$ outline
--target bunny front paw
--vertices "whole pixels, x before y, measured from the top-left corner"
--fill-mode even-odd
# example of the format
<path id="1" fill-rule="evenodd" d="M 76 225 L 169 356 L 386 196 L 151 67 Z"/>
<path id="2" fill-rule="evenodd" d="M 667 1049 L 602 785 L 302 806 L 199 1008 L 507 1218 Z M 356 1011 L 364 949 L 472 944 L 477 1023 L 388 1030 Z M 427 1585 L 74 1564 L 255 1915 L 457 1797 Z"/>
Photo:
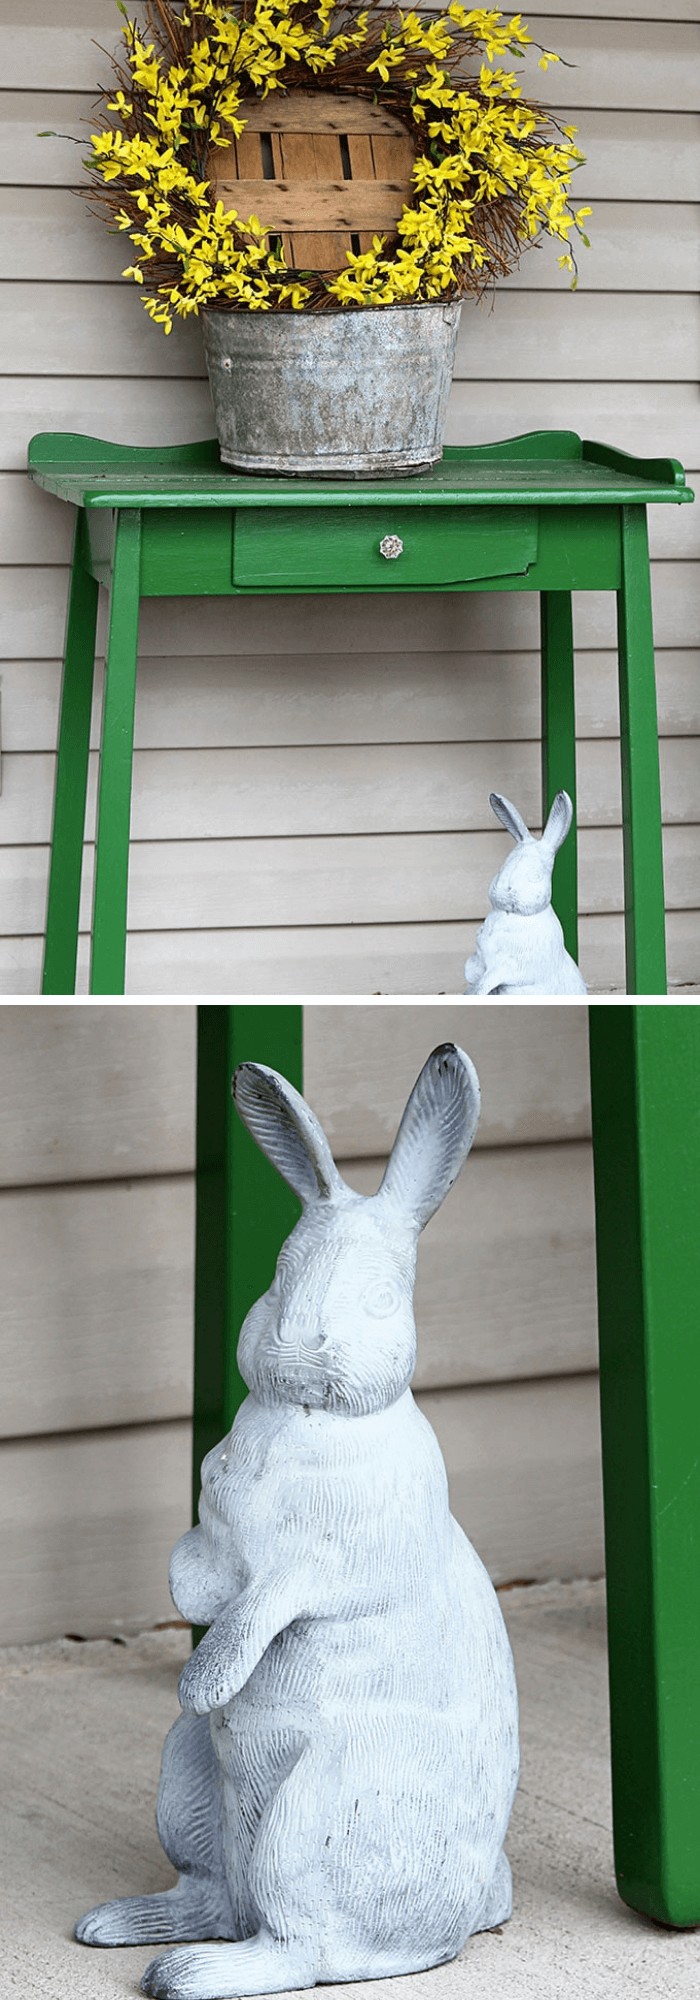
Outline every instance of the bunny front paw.
<path id="1" fill-rule="evenodd" d="M 178 1692 L 182 1708 L 201 1716 L 222 1708 L 241 1690 L 265 1648 L 251 1646 L 245 1616 L 245 1606 L 248 1593 L 244 1594 L 224 1609 L 202 1639 L 181 1673 Z"/>
<path id="2" fill-rule="evenodd" d="M 273 1638 L 299 1616 L 321 1615 L 321 1601 L 314 1580 L 300 1567 L 292 1572 L 282 1572 L 253 1581 L 219 1616 L 204 1637 L 183 1670 L 179 1684 L 179 1697 L 183 1708 L 202 1715 L 226 1706 L 247 1682 Z"/>
<path id="3" fill-rule="evenodd" d="M 218 1648 L 213 1655 L 208 1649 L 202 1652 L 206 1641 L 201 1641 L 199 1646 L 188 1661 L 180 1676 L 178 1687 L 179 1700 L 183 1710 L 202 1716 L 225 1706 L 238 1690 L 235 1673 L 230 1660 L 223 1657 Z"/>

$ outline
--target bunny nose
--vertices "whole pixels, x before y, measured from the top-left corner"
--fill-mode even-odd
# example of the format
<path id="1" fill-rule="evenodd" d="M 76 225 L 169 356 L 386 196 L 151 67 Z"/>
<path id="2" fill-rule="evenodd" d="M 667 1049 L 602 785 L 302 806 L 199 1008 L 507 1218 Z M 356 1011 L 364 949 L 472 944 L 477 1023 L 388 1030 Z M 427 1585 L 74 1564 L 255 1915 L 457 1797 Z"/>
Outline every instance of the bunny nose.
<path id="1" fill-rule="evenodd" d="M 298 1352 L 310 1353 L 319 1350 L 324 1343 L 324 1335 L 321 1329 L 300 1328 L 298 1324 L 284 1320 L 280 1326 L 279 1331 L 279 1341 L 287 1347 L 295 1347 Z"/>

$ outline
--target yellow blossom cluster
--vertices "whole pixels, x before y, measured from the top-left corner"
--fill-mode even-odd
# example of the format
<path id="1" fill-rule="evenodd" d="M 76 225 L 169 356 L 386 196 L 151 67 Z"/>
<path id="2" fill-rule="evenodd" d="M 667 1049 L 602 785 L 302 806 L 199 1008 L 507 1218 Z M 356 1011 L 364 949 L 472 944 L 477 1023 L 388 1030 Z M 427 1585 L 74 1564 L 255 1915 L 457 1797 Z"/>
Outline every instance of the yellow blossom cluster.
<path id="1" fill-rule="evenodd" d="M 110 118 L 92 137 L 88 167 L 119 229 L 129 233 L 136 255 L 123 274 L 140 285 L 146 312 L 169 333 L 175 316 L 187 317 L 215 304 L 254 310 L 314 308 L 325 299 L 339 308 L 463 296 L 514 265 L 522 246 L 547 233 L 563 242 L 562 266 L 574 270 L 571 231 L 581 234 L 588 209 L 571 208 L 570 179 L 580 158 L 572 127 L 557 128 L 544 110 L 524 98 L 512 69 L 499 67 L 501 60 L 521 56 L 532 42 L 521 16 L 465 7 L 457 0 L 435 17 L 383 6 L 372 0 L 362 9 L 334 0 L 164 0 L 169 35 L 146 40 L 130 18 L 124 29 L 126 59 L 116 92 L 104 98 Z M 226 147 L 246 129 L 242 101 L 302 84 L 308 89 L 330 69 L 339 90 L 368 87 L 415 133 L 418 149 L 412 176 L 412 197 L 391 237 L 375 235 L 370 250 L 347 252 L 345 267 L 334 276 L 288 270 L 280 240 L 266 235 L 257 217 L 225 207 L 207 170 L 211 147 Z M 553 52 L 541 51 L 540 67 L 559 60 Z"/>

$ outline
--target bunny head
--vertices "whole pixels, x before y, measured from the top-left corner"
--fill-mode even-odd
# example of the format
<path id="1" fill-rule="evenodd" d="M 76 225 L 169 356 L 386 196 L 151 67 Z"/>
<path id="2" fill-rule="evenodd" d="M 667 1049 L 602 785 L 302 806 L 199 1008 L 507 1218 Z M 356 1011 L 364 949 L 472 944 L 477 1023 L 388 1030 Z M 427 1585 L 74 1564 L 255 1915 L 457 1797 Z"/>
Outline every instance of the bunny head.
<path id="1" fill-rule="evenodd" d="M 488 894 L 493 909 L 521 915 L 533 915 L 545 909 L 551 901 L 552 874 L 556 854 L 566 838 L 572 823 L 573 809 L 571 800 L 565 791 L 560 791 L 555 797 L 540 840 L 533 836 L 515 806 L 502 795 L 490 793 L 490 804 L 501 824 L 511 833 L 516 845 L 491 882 Z"/>
<path id="2" fill-rule="evenodd" d="M 259 1401 L 315 1407 L 355 1416 L 387 1407 L 403 1393 L 411 1380 L 417 1355 L 413 1295 L 417 1237 L 456 1179 L 470 1148 L 479 1118 L 480 1096 L 477 1075 L 467 1055 L 451 1043 L 433 1050 L 410 1095 L 380 1188 L 374 1196 L 361 1196 L 343 1181 L 317 1118 L 300 1094 L 273 1069 L 245 1062 L 234 1073 L 233 1092 L 237 1109 L 259 1146 L 298 1195 L 304 1208 L 301 1219 L 281 1249 L 273 1283 L 247 1314 L 240 1335 L 238 1359 L 243 1379 Z"/>

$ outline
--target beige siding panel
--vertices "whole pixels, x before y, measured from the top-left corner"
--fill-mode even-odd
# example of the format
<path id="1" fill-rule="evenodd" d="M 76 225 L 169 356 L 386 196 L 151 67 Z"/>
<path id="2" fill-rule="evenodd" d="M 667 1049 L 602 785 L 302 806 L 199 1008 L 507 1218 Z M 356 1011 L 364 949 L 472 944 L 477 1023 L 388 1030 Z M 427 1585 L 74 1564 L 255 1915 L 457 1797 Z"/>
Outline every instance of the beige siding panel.
<path id="1" fill-rule="evenodd" d="M 135 996 L 214 997 L 228 992 L 247 997 L 274 994 L 280 997 L 334 994 L 432 995 L 455 992 L 455 966 L 461 968 L 466 953 L 473 950 L 478 926 L 461 922 L 440 924 L 331 926 L 233 932 L 168 932 L 131 934 L 127 949 L 127 992 Z M 593 993 L 624 990 L 624 926 L 621 916 L 584 917 L 580 935 L 580 963 Z M 700 990 L 700 914 L 696 911 L 670 911 L 666 923 L 670 990 Z M 42 944 L 38 937 L 0 939 L 0 991 L 4 995 L 36 995 L 40 988 Z M 77 993 L 88 993 L 88 941 L 83 935 L 79 949 Z"/>
<path id="2" fill-rule="evenodd" d="M 71 0 L 61 8 L 61 27 L 46 22 L 46 0 L 18 0 L 11 0 L 6 11 L 14 16 L 3 26 L 1 43 L 3 75 L 7 89 L 92 90 L 97 76 L 105 73 L 104 59 L 94 47 L 95 41 L 110 51 L 118 46 L 112 0 Z M 537 13 L 526 13 L 531 32 L 548 46 L 550 41 L 569 58 L 573 22 L 578 15 L 608 20 L 609 0 L 570 0 L 567 6 L 559 0 L 538 0 Z M 615 14 L 622 21 L 644 22 L 658 20 L 659 0 L 615 0 Z M 665 20 L 670 23 L 687 23 L 697 21 L 697 0 L 671 0 Z M 552 22 L 552 15 L 557 20 L 558 40 Z M 547 79 L 551 91 L 552 71 Z"/>
<path id="3" fill-rule="evenodd" d="M 92 211 L 71 189 L 22 185 L 0 188 L 0 223 L 6 276 L 11 279 L 78 280 L 116 282 L 129 261 L 130 242 L 128 236 L 109 231 L 100 216 Z"/>
<path id="4" fill-rule="evenodd" d="M 488 794 L 493 785 L 517 799 L 528 823 L 538 824 L 540 772 L 536 744 L 468 744 L 314 746 L 304 749 L 139 752 L 135 757 L 132 833 L 136 841 L 251 838 L 257 837 L 492 830 Z M 49 838 L 53 789 L 53 758 L 28 754 L 4 758 L 2 820 L 5 843 L 45 842 Z M 615 741 L 579 744 L 579 825 L 604 826 L 619 822 L 619 746 Z M 662 800 L 667 821 L 700 824 L 700 762 L 695 738 L 666 738 L 660 745 Z M 88 811 L 92 811 L 97 758 L 93 753 Z"/>
<path id="5" fill-rule="evenodd" d="M 691 381 L 642 384 L 621 381 L 599 382 L 551 382 L 539 373 L 525 384 L 493 381 L 486 384 L 454 381 L 448 407 L 446 441 L 451 444 L 483 443 L 540 428 L 572 429 L 582 437 L 601 439 L 631 453 L 682 456 L 687 464 L 700 464 L 700 414 L 696 388 Z M 650 510 L 655 521 L 662 513 L 678 525 L 681 511 L 672 505 Z"/>
<path id="6" fill-rule="evenodd" d="M 587 1144 L 492 1150 L 474 1154 L 448 1201 L 427 1228 L 419 1254 L 415 1312 L 418 1331 L 417 1388 L 512 1380 L 596 1369 L 598 1356 L 597 1341 L 592 1151 Z M 362 1193 L 375 1190 L 381 1177 L 377 1164 L 352 1164 L 347 1177 Z M 463 1037 L 472 1053 L 475 1040 L 469 1028 Z"/>
<path id="7" fill-rule="evenodd" d="M 4 1114 L 0 1130 L 0 1187 L 141 1178 L 191 1172 L 194 1165 L 194 1087 L 195 1009 L 109 1006 L 94 1002 L 89 1009 L 58 1005 L 0 1010 L 0 1096 Z M 479 1145 L 517 1145 L 538 1138 L 561 1141 L 588 1136 L 585 1009 L 523 1009 L 519 1035 L 530 1056 L 526 1072 L 512 1045 L 512 1029 L 507 1015 L 462 1005 L 401 1012 L 401 1039 L 408 1037 L 409 1067 L 417 1046 L 420 1060 L 429 1018 L 438 1041 L 456 1030 L 450 1023 L 472 1022 L 491 1075 L 508 1074 L 508 1092 L 493 1085 L 484 1106 L 478 1141 Z M 313 1055 L 324 1020 L 333 1025 L 333 1062 L 357 1035 L 369 1037 L 362 1048 L 369 1050 L 378 1031 L 372 1018 L 385 1010 L 368 1007 L 350 1010 L 316 1009 L 306 1023 L 309 1091 L 317 1091 L 320 1072 Z M 355 1126 L 333 1127 L 333 1142 L 344 1157 L 386 1153 L 400 1112 L 403 1077 L 399 1076 L 387 1107 L 384 1139 L 369 1121 L 358 1144 L 351 1136 Z M 555 1087 L 548 1097 L 532 1077 L 553 1062 L 562 1048 Z M 325 1094 L 320 1105 L 321 1117 L 334 1099 Z"/>
<path id="8" fill-rule="evenodd" d="M 421 1237 L 416 1294 L 418 1340 L 417 1389 L 463 1385 L 582 1372 L 597 1368 L 597 1340 L 592 1150 L 588 1143 L 570 1145 L 538 1144 L 535 1149 L 501 1147 L 475 1152 L 450 1196 Z M 363 1193 L 374 1193 L 381 1179 L 383 1162 L 339 1162 L 351 1185 Z M 395 1096 L 400 1110 L 411 1083 L 401 1022 L 401 1064 L 391 1050 L 391 1073 L 404 1072 Z M 472 1016 L 458 1032 L 478 1065 L 485 1095 L 488 1066 L 478 1054 Z M 415 1071 L 443 1030 L 425 1026 L 421 1049 L 415 1049 Z M 580 1087 L 585 1088 L 588 1056 L 582 1036 L 577 1049 Z M 546 1095 L 551 1090 L 552 1070 L 546 1063 L 540 1071 Z M 312 1027 L 306 1012 L 307 1047 Z M 528 1061 L 521 1047 L 520 1063 Z"/>
<path id="9" fill-rule="evenodd" d="M 0 1511 L 4 1522 L 0 1563 L 1 1642 L 6 1644 L 38 1640 L 66 1633 L 86 1637 L 144 1628 L 175 1617 L 168 1590 L 167 1567 L 172 1544 L 190 1523 L 191 1426 L 186 1422 L 6 1443 L 0 1447 Z"/>
<path id="10" fill-rule="evenodd" d="M 113 0 L 62 0 L 60 24 L 51 21 L 45 0 L 7 0 L 0 47 L 6 87 L 44 87 L 51 91 L 82 87 L 93 89 L 96 78 L 105 73 L 105 57 L 95 46 L 96 41 L 109 51 L 118 48 L 120 22 L 116 20 Z"/>
<path id="11" fill-rule="evenodd" d="M 549 31 L 549 19 L 553 14 L 566 22 L 566 31 L 568 35 L 570 18 L 582 14 L 591 21 L 601 17 L 607 18 L 611 12 L 611 0 L 569 0 L 564 6 L 560 0 L 537 0 L 536 14 L 528 10 L 525 18 L 532 31 L 538 33 L 540 40 L 546 42 L 547 37 L 542 31 L 546 22 Z M 614 14 L 617 19 L 638 22 L 649 20 L 658 21 L 660 10 L 660 0 L 614 0 Z M 667 21 L 695 23 L 699 20 L 698 0 L 670 0 L 663 17 Z M 568 54 L 562 45 L 562 54 Z"/>
<path id="12" fill-rule="evenodd" d="M 145 599 L 141 610 L 140 659 L 166 656 L 195 658 L 205 648 L 208 656 L 268 656 L 282 648 L 290 656 L 342 650 L 353 655 L 375 651 L 378 620 L 377 600 L 363 594 L 347 598 L 320 596 L 239 598 L 234 602 L 218 598 Z M 389 606 L 382 595 L 381 610 L 392 652 L 522 650 L 538 645 L 538 606 L 535 593 L 467 593 L 402 595 Z M 0 568 L 0 658 L 52 659 L 62 650 L 68 577 L 60 567 L 41 570 L 29 565 L 21 571 Z M 665 561 L 654 566 L 652 582 L 656 644 L 664 649 L 698 646 L 697 573 L 686 564 Z M 615 593 L 580 593 L 576 607 L 576 640 L 583 649 L 610 649 L 615 643 Z"/>
<path id="13" fill-rule="evenodd" d="M 0 548 L 3 564 L 25 565 L 29 561 L 46 565 L 65 565 L 71 563 L 74 519 L 73 508 L 57 502 L 55 498 L 31 482 L 24 471 L 4 473 L 0 478 Z"/>
<path id="14" fill-rule="evenodd" d="M 251 994 L 274 992 L 291 996 L 317 993 L 432 995 L 456 990 L 455 964 L 474 949 L 478 925 L 356 926 L 350 936 L 346 927 L 241 933 L 166 933 L 159 937 L 133 938 L 127 951 L 128 990 L 141 993 L 220 994 L 222 990 Z M 579 962 L 592 992 L 624 991 L 624 919 L 611 915 L 581 920 Z M 668 912 L 666 929 L 669 988 L 700 988 L 700 915 L 699 911 Z M 87 992 L 87 942 L 79 955 L 79 991 Z M 35 950 L 32 964 L 41 962 Z M 13 948 L 21 953 L 21 940 Z"/>
<path id="15" fill-rule="evenodd" d="M 593 1375 L 570 1380 L 422 1394 L 418 1401 L 436 1432 L 447 1464 L 452 1510 L 473 1541 L 496 1583 L 602 1574 L 604 1561 L 597 1380 Z"/>
<path id="16" fill-rule="evenodd" d="M 488 379 L 511 371 L 513 381 L 540 376 L 545 357 L 548 379 L 688 380 L 694 371 L 696 355 L 700 355 L 700 314 L 698 298 L 678 296 L 671 316 L 665 298 L 645 293 L 643 312 L 635 303 L 636 294 L 609 291 L 603 300 L 598 294 L 561 288 L 557 293 L 513 292 L 505 288 L 495 294 L 492 306 L 485 303 L 462 312 L 455 367 L 456 377 Z"/>
<path id="17" fill-rule="evenodd" d="M 577 206 L 580 200 L 626 200 L 644 202 L 658 200 L 660 193 L 668 201 L 696 201 L 700 195 L 700 117 L 692 113 L 679 114 L 654 107 L 650 110 L 631 109 L 632 94 L 623 82 L 616 110 L 574 107 L 567 113 L 566 122 L 577 123 L 577 143 L 586 156 L 575 180 Z M 650 90 L 654 90 L 655 72 L 650 64 Z"/>
<path id="18" fill-rule="evenodd" d="M 63 93 L 59 97 L 55 89 L 11 88 L 6 63 L 9 51 L 6 32 L 0 32 L 0 58 L 3 64 L 3 87 L 0 93 L 0 183 L 4 186 L 73 186 L 83 180 L 82 155 L 87 149 L 85 145 L 92 98 L 89 93 Z M 55 133 L 59 126 L 64 137 L 39 136 L 48 132 Z"/>
<path id="19" fill-rule="evenodd" d="M 0 371 L 12 373 L 89 373 L 145 377 L 149 375 L 194 376 L 203 374 L 202 334 L 195 322 L 179 325 L 170 337 L 159 337 L 144 311 L 135 287 L 117 281 L 114 285 L 18 283 L 5 287 L 0 295 Z"/>
<path id="20" fill-rule="evenodd" d="M 480 1146 L 537 1145 L 546 1141 L 580 1141 L 591 1134 L 586 1009 L 548 1005 L 519 1008 L 515 1032 L 513 1015 L 507 1010 L 486 1009 L 463 1002 L 423 1006 L 414 1010 L 367 1004 L 348 1008 L 319 1005 L 304 1010 L 304 1087 L 325 1128 L 338 1159 L 385 1158 L 391 1148 L 407 1095 L 432 1046 L 447 1040 L 465 1043 L 479 1071 L 483 1107 L 476 1144 Z"/>
<path id="21" fill-rule="evenodd" d="M 662 20 L 578 19 L 550 15 L 542 23 L 542 40 L 566 59 L 548 71 L 544 88 L 534 51 L 523 64 L 523 89 L 566 111 L 586 107 L 616 110 L 633 102 L 637 110 L 695 112 L 698 107 L 697 71 L 698 39 L 694 24 Z M 534 35 L 538 34 L 537 15 L 528 13 L 527 19 Z"/>
<path id="22" fill-rule="evenodd" d="M 311 655 L 302 676 L 295 656 L 274 655 L 264 658 L 151 659 L 137 679 L 136 746 L 141 750 L 364 742 L 423 742 L 456 740 L 467 726 L 471 742 L 540 740 L 539 655 L 450 653 L 400 655 L 390 652 L 363 656 Z M 56 741 L 61 665 L 59 661 L 4 661 L 0 667 L 4 751 L 52 751 Z M 656 669 L 660 735 L 700 735 L 700 651 L 656 649 Z M 612 737 L 618 730 L 617 658 L 613 653 L 578 650 L 576 664 L 576 703 L 579 739 Z M 93 717 L 93 748 L 99 743 L 99 711 Z"/>
<path id="23" fill-rule="evenodd" d="M 121 1178 L 191 1170 L 193 1162 L 195 1060 L 194 1008 L 132 1009 L 96 1004 L 85 1010 L 59 1005 L 0 1010 L 0 1186 Z"/>
<path id="24" fill-rule="evenodd" d="M 447 443 L 480 443 L 547 426 L 575 430 L 584 436 L 603 437 L 623 449 L 639 453 L 683 455 L 687 464 L 700 464 L 700 410 L 693 380 L 655 383 L 599 382 L 549 382 L 537 375 L 525 385 L 506 380 L 475 384 L 454 382 L 448 411 Z M 0 416 L 0 468 L 24 470 L 29 437 L 38 431 L 56 429 L 119 441 L 149 444 L 212 436 L 214 427 L 207 381 L 125 378 L 67 376 L 8 377 L 4 383 Z M 679 510 L 674 507 L 660 511 L 679 524 Z"/>
<path id="25" fill-rule="evenodd" d="M 28 440 L 36 433 L 47 430 L 70 431 L 97 438 L 106 436 L 116 442 L 149 444 L 212 437 L 214 426 L 208 382 L 204 376 L 196 380 L 109 377 L 84 377 L 78 374 L 65 377 L 42 375 L 8 377 L 3 383 L 0 413 L 0 459 L 3 469 L 25 469 Z M 688 394 L 688 388 L 673 384 L 673 412 L 681 408 L 674 399 Z"/>
<path id="26" fill-rule="evenodd" d="M 273 991 L 282 995 L 350 993 L 362 997 L 368 994 L 432 995 L 462 991 L 462 958 L 474 949 L 478 925 L 446 924 L 375 926 L 336 927 L 231 933 L 166 933 L 131 937 L 127 953 L 127 991 L 157 993 L 217 995 L 226 990 L 255 995 Z M 580 927 L 580 964 L 592 992 L 624 991 L 624 925 L 621 916 L 584 917 Z M 700 917 L 697 911 L 668 912 L 666 928 L 669 987 L 700 989 Z M 40 962 L 39 950 L 24 952 L 21 939 L 9 946 L 10 963 L 18 962 L 15 976 L 24 982 Z M 87 992 L 87 940 L 79 953 L 79 992 Z M 35 992 L 36 985 L 24 983 L 17 990 Z"/>
<path id="27" fill-rule="evenodd" d="M 697 298 L 678 296 L 671 315 L 663 295 L 646 296 L 643 314 L 634 308 L 627 293 L 572 293 L 565 284 L 557 294 L 501 291 L 491 305 L 473 306 L 462 314 L 455 374 L 488 379 L 509 373 L 517 381 L 540 374 L 544 339 L 551 379 L 689 380 L 700 371 L 700 318 Z M 17 281 L 0 296 L 0 368 L 3 372 L 197 376 L 203 373 L 201 334 L 195 322 L 178 325 L 169 338 L 161 337 L 147 317 L 133 288 L 121 283 L 93 285 Z"/>
<path id="28" fill-rule="evenodd" d="M 692 111 L 696 110 L 695 67 L 698 46 L 692 22 L 668 20 L 583 19 L 560 14 L 543 16 L 542 39 L 566 59 L 548 73 L 544 87 L 535 49 L 527 56 L 523 68 L 524 90 L 555 103 L 557 108 L 617 108 L 633 102 L 637 108 L 653 111 Z M 46 52 L 40 59 L 36 72 L 25 73 L 27 93 L 53 95 L 60 75 L 66 76 L 71 93 L 78 93 L 85 78 L 88 117 L 96 79 L 108 74 L 104 56 L 92 46 L 88 31 L 82 52 L 72 38 L 60 62 L 59 71 L 40 86 L 39 77 L 46 77 Z M 22 89 L 15 80 L 27 62 L 6 30 L 3 39 L 3 76 L 7 89 Z M 108 48 L 117 46 L 113 15 L 106 37 Z M 538 38 L 538 17 L 533 13 L 527 17 L 534 36 Z M 41 26 L 37 38 L 48 45 L 45 26 Z M 70 125 L 62 122 L 61 131 L 70 131 Z"/>
<path id="29" fill-rule="evenodd" d="M 190 1416 L 192 1401 L 193 1327 L 194 1193 L 191 1177 L 6 1191 L 0 1194 L 0 1265 L 3 1275 L 0 1323 L 3 1377 L 0 1430 L 4 1437 L 127 1425 Z"/>
<path id="30" fill-rule="evenodd" d="M 700 288 L 700 239 L 695 208 L 690 204 L 597 202 L 590 251 L 578 245 L 579 285 L 587 290 L 686 292 Z M 103 280 L 115 282 L 129 258 L 128 239 L 108 233 L 100 218 L 84 207 L 70 190 L 27 186 L 0 189 L 0 221 L 6 277 L 16 280 Z M 562 290 L 567 285 L 557 261 L 562 246 L 546 240 L 533 254 L 524 254 L 519 269 L 506 281 L 508 290 Z"/>
<path id="31" fill-rule="evenodd" d="M 487 888 L 506 851 L 503 834 L 471 834 L 361 835 L 207 842 L 205 857 L 200 842 L 133 843 L 130 860 L 129 925 L 132 933 L 167 930 L 170 921 L 188 931 L 297 925 L 411 923 L 480 919 L 487 912 Z M 48 874 L 47 847 L 0 847 L 0 935 L 31 935 L 43 932 Z M 582 913 L 603 914 L 623 909 L 622 835 L 617 829 L 584 829 L 580 837 L 579 901 Z M 666 905 L 669 910 L 696 908 L 700 880 L 700 827 L 683 824 L 664 828 Z M 93 875 L 93 849 L 88 847 L 84 861 L 81 924 L 89 929 Z M 452 985 L 460 980 L 463 953 L 454 963 Z"/>
<path id="32" fill-rule="evenodd" d="M 692 503 L 680 507 L 662 505 L 648 509 L 649 544 L 652 561 L 685 559 L 695 561 L 700 558 L 700 508 Z M 687 468 L 687 483 L 695 496 L 700 488 L 700 471 Z M 687 439 L 682 431 L 678 437 L 682 448 L 687 451 Z M 675 452 L 668 455 L 678 456 Z"/>
<path id="33" fill-rule="evenodd" d="M 0 1330 L 3 1359 L 2 1437 L 132 1425 L 190 1416 L 192 1402 L 194 1183 L 185 1178 L 0 1193 L 0 1253 L 4 1278 Z M 597 1360 L 591 1153 L 588 1144 L 480 1150 L 421 1241 L 416 1302 L 419 1347 L 416 1383 L 419 1388 L 501 1381 L 591 1370 Z M 381 1162 L 339 1162 L 352 1185 L 369 1194 L 379 1185 Z"/>
<path id="34" fill-rule="evenodd" d="M 95 122 L 95 89 L 57 93 L 54 89 L 29 88 L 13 90 L 8 87 L 0 95 L 0 180 L 5 186 L 78 187 L 87 183 L 82 163 L 89 150 L 90 134 Z M 92 51 L 95 59 L 94 79 L 106 74 L 105 58 Z M 76 207 L 82 197 L 75 195 Z"/>
<path id="35" fill-rule="evenodd" d="M 189 1523 L 190 1427 L 184 1422 L 2 1444 L 0 1448 L 0 1510 L 4 1525 L 0 1561 L 1 1642 L 13 1644 L 69 1633 L 87 1637 L 143 1628 L 174 1617 L 167 1586 L 167 1565 L 172 1544 Z M 602 1569 L 601 1510 L 595 1377 L 585 1376 L 533 1383 L 424 1393 L 419 1401 L 437 1433 L 447 1463 L 452 1505 L 498 1582 L 597 1573 Z"/>
<path id="36" fill-rule="evenodd" d="M 137 678 L 136 745 L 141 750 L 364 742 L 423 742 L 456 740 L 468 729 L 471 742 L 540 740 L 539 658 L 536 654 L 387 654 L 310 656 L 301 675 L 295 657 L 240 658 L 152 659 Z M 61 666 L 59 661 L 4 661 L 0 667 L 4 752 L 53 751 L 56 741 Z M 700 735 L 700 650 L 657 650 L 656 665 L 660 733 L 665 736 Z M 580 738 L 612 737 L 619 727 L 616 655 L 579 651 L 576 666 L 576 707 Z M 92 746 L 99 743 L 99 713 L 93 715 Z"/>

